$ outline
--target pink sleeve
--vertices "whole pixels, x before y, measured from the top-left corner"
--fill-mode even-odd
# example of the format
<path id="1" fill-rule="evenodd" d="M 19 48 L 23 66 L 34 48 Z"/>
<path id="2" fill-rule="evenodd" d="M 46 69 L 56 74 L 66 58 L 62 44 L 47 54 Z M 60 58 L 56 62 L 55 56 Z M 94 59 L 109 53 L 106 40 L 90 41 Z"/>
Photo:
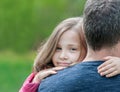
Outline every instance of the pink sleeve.
<path id="1" fill-rule="evenodd" d="M 20 92 L 37 92 L 37 91 L 39 84 L 40 83 L 32 83 L 32 81 L 35 75 L 35 73 L 31 73 L 25 81 L 19 91 Z"/>

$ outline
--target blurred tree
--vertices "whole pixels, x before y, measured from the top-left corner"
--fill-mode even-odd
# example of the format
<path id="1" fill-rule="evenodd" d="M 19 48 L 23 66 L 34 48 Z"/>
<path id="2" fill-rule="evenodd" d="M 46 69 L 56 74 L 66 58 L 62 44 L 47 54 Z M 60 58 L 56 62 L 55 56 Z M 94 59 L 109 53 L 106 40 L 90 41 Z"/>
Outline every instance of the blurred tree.
<path id="1" fill-rule="evenodd" d="M 37 46 L 44 38 L 48 37 L 53 30 L 56 25 L 61 21 L 66 18 L 76 16 L 80 16 L 82 13 L 85 0 L 0 0 L 0 50 L 6 49 L 10 49 L 15 51 L 18 52 L 25 52 L 37 47 Z"/>

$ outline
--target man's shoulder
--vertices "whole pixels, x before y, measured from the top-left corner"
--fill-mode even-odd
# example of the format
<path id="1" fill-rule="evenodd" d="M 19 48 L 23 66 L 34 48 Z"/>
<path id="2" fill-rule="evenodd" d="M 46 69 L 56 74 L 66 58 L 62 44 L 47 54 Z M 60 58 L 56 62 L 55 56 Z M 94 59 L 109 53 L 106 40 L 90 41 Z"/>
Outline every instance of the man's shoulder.
<path id="1" fill-rule="evenodd" d="M 98 73 L 97 70 L 97 66 L 101 63 L 99 62 L 82 62 L 84 63 L 80 63 L 76 65 L 72 66 L 60 71 L 55 75 L 53 75 L 47 78 L 42 81 L 39 87 L 39 91 L 37 92 L 80 92 L 77 90 L 87 90 L 83 92 L 89 92 L 89 89 L 94 90 L 95 90 L 94 92 L 96 92 L 96 90 L 100 90 L 99 89 L 99 87 L 104 87 L 102 88 L 106 87 L 108 89 L 113 87 L 114 88 L 118 85 L 120 86 L 119 82 L 120 80 L 120 76 L 116 77 L 118 76 L 109 79 L 105 77 L 101 77 Z M 103 90 L 99 91 L 102 92 L 103 92 Z M 93 87 L 94 84 L 95 89 Z M 97 87 L 96 85 L 97 83 Z M 109 88 L 108 86 L 109 84 Z M 112 88 L 111 90 L 113 90 Z M 117 90 L 116 92 L 118 92 Z M 112 83 L 114 84 L 111 84 Z"/>

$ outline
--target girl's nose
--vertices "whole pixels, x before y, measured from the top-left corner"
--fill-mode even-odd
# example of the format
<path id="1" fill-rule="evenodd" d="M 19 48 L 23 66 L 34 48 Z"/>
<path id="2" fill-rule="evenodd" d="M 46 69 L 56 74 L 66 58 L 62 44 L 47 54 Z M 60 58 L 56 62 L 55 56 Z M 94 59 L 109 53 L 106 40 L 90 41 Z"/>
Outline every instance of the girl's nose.
<path id="1" fill-rule="evenodd" d="M 60 57 L 61 60 L 65 60 L 68 59 L 67 54 L 65 52 L 61 52 Z"/>

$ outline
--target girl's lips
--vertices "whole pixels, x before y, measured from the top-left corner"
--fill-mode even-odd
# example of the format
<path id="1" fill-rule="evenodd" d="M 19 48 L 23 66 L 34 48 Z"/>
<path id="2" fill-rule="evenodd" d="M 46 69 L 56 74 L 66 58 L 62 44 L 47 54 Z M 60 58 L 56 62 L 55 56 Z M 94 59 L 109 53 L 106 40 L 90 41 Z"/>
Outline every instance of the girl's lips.
<path id="1" fill-rule="evenodd" d="M 61 66 L 68 66 L 72 63 L 70 63 L 58 62 L 58 65 Z"/>

